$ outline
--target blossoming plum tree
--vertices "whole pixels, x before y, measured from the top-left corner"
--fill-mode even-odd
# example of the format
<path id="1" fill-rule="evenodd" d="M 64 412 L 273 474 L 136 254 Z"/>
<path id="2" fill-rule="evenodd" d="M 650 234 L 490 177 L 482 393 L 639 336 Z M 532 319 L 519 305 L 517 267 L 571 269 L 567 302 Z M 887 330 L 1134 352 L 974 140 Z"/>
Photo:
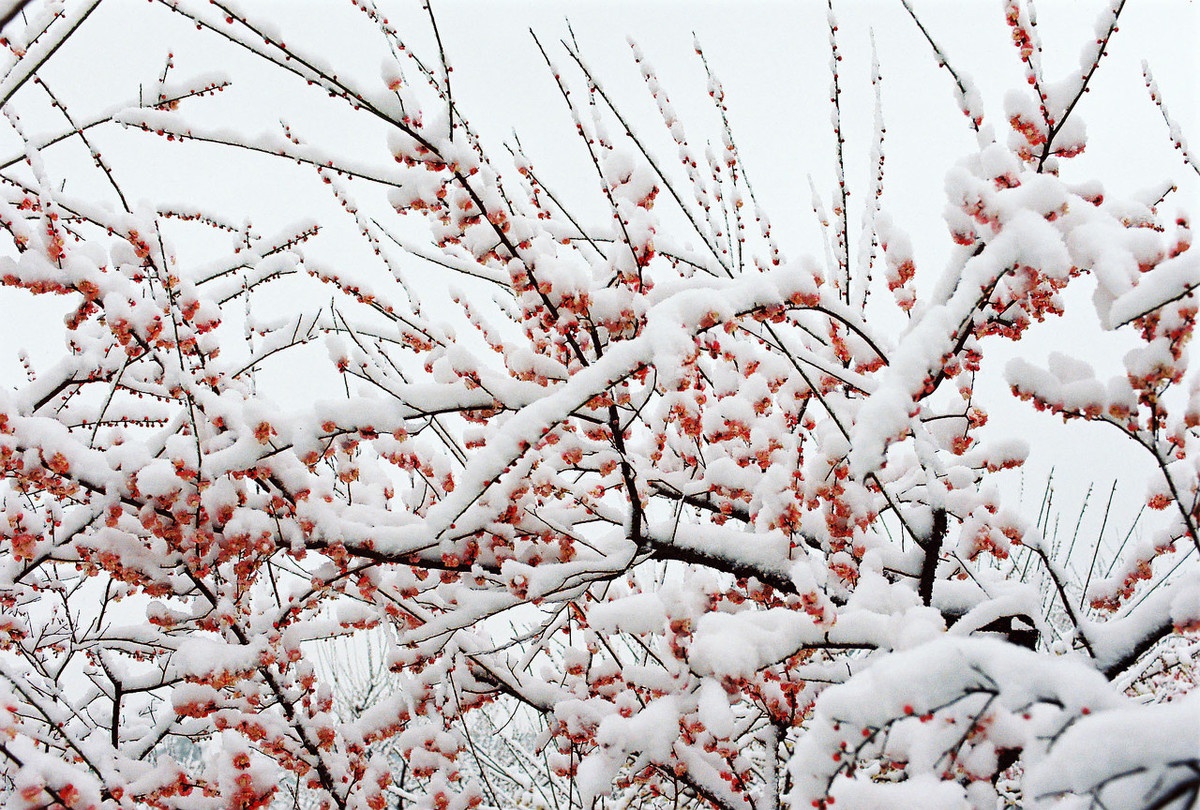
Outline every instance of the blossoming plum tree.
<path id="1" fill-rule="evenodd" d="M 875 62 L 876 128 L 861 234 L 852 233 L 841 125 L 844 76 L 833 4 L 829 12 L 837 183 L 830 207 L 814 196 L 825 244 L 794 258 L 756 200 L 733 134 L 722 85 L 696 46 L 722 131 L 709 149 L 690 137 L 645 53 L 632 54 L 677 154 L 659 156 L 572 39 L 541 51 L 574 123 L 606 215 L 575 215 L 516 143 L 503 157 L 483 142 L 457 105 L 445 53 L 418 54 L 373 0 L 352 2 L 391 55 L 381 80 L 352 80 L 285 40 L 247 3 L 160 0 L 124 14 L 182 16 L 197 36 L 253 55 L 259 74 L 297 78 L 358 126 L 386 133 L 377 156 L 324 153 L 287 125 L 266 138 L 189 122 L 186 106 L 228 87 L 225 76 L 173 84 L 171 60 L 149 94 L 82 121 L 40 74 L 88 23 L 99 2 L 30 4 L 8 30 L 0 102 L 22 151 L 0 169 L 5 293 L 66 301 L 66 334 L 55 364 L 0 387 L 0 648 L 0 770 L 11 807 L 265 807 L 275 802 L 337 808 L 512 806 L 535 795 L 547 806 L 845 807 L 1034 805 L 1069 796 L 1072 807 L 1187 807 L 1200 795 L 1199 701 L 1185 695 L 1148 706 L 1122 694 L 1139 661 L 1157 659 L 1186 678 L 1200 607 L 1200 376 L 1188 361 L 1200 276 L 1187 220 L 1168 199 L 1113 200 L 1098 180 L 1066 179 L 1085 142 L 1077 105 L 1099 74 L 1125 2 L 1106 8 L 1077 72 L 1048 77 L 1031 7 L 1009 0 L 1005 18 L 1028 82 L 1005 98 L 1007 120 L 989 120 L 980 95 L 902 0 L 943 66 L 979 147 L 947 179 L 950 266 L 936 279 L 884 209 L 880 65 Z M 999 471 L 1022 464 L 1025 448 L 992 422 L 975 380 L 991 370 L 1034 406 L 1114 430 L 1157 471 L 1146 503 L 1157 519 L 1105 575 L 1074 583 L 1051 543 L 996 482 Z M 324 265 L 304 257 L 327 223 L 304 223 L 270 238 L 217 212 L 135 202 L 96 133 L 120 128 L 135 143 L 151 137 L 300 166 L 327 184 L 376 262 Z M 1087 307 L 1130 346 L 1121 374 L 1101 379 L 1085 358 L 1053 354 L 1046 369 L 1025 358 L 990 370 L 988 352 L 1070 307 Z M 323 343 L 345 394 L 275 402 L 256 374 L 269 363 L 312 364 L 311 343 Z M 320 656 L 330 639 L 369 637 L 384 645 L 391 688 L 348 687 Z M 66 193 L 53 168 L 59 143 L 83 145 L 105 184 L 94 194 Z M 172 240 L 184 227 L 233 235 L 235 248 L 195 263 Z M 500 708 L 535 720 L 537 738 L 504 738 Z M 1147 70 L 1146 81 L 1190 172 L 1198 168 Z M 28 119 L 55 114 L 60 135 L 33 135 Z M 455 277 L 458 291 L 437 302 L 428 276 Z M 263 301 L 283 301 L 285 315 L 262 315 Z"/>

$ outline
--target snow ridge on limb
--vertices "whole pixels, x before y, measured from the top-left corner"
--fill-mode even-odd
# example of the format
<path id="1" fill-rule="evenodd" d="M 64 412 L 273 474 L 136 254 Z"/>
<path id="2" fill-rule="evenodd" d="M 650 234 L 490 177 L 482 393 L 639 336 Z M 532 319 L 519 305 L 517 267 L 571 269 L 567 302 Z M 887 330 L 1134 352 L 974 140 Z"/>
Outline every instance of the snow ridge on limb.
<path id="1" fill-rule="evenodd" d="M 1054 784 L 1046 779 L 1055 765 L 1071 768 L 1065 773 L 1079 773 L 1081 763 L 1067 763 L 1073 740 L 1059 750 L 1064 731 L 1075 735 L 1074 724 L 1093 715 L 1110 716 L 1126 704 L 1102 675 L 1067 658 L 1047 657 L 994 639 L 944 637 L 886 658 L 844 683 L 827 689 L 816 701 L 813 729 L 802 739 L 789 766 L 796 785 L 789 797 L 794 807 L 812 804 L 833 806 L 902 801 L 918 784 L 933 792 L 921 802 L 931 807 L 983 806 L 996 801 L 995 782 L 1000 773 L 1019 760 L 1039 774 L 1040 785 Z M 1120 736 L 1108 738 L 1114 747 L 1124 744 Z M 861 779 L 863 772 L 885 778 Z M 1093 757 L 1098 740 L 1092 737 Z"/>

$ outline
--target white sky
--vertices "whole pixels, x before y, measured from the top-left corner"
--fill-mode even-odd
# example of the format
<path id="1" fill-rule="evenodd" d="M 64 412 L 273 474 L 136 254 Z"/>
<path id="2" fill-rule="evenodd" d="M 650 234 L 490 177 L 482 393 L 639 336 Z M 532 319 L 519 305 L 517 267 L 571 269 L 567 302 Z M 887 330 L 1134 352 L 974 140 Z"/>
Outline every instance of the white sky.
<path id="1" fill-rule="evenodd" d="M 810 174 L 827 199 L 834 177 L 824 2 L 443 2 L 434 5 L 451 62 L 456 100 L 496 154 L 515 130 L 542 177 L 581 213 L 602 212 L 587 159 L 528 30 L 532 27 L 567 76 L 578 79 L 559 43 L 569 19 L 586 57 L 650 142 L 667 158 L 675 148 L 659 127 L 624 40 L 627 34 L 638 40 L 679 112 L 690 137 L 720 139 L 692 42 L 694 31 L 726 89 L 734 130 L 757 193 L 788 255 L 822 255 L 806 180 Z M 148 93 L 168 50 L 175 52 L 176 79 L 220 69 L 233 74 L 238 87 L 185 113 L 189 119 L 252 134 L 272 130 L 283 116 L 304 139 L 386 166 L 383 136 L 297 81 L 263 67 L 146 0 L 108 0 L 43 72 L 79 118 L 137 97 L 140 82 Z M 851 191 L 865 189 L 871 118 L 869 30 L 874 30 L 883 74 L 887 166 L 884 205 L 913 236 L 923 284 L 933 283 L 948 251 L 942 212 L 944 173 L 975 141 L 957 109 L 949 75 L 938 69 L 927 45 L 897 0 L 844 0 L 836 4 L 842 53 L 843 120 Z M 1073 177 L 1102 176 L 1109 194 L 1124 195 L 1173 177 L 1181 185 L 1176 201 L 1200 212 L 1200 179 L 1170 150 L 1164 125 L 1141 83 L 1140 60 L 1148 58 L 1172 112 L 1199 151 L 1200 10 L 1192 0 L 1130 0 L 1109 53 L 1080 112 L 1088 123 L 1089 151 L 1064 172 Z M 237 220 L 249 214 L 261 233 L 305 217 L 349 225 L 310 170 L 210 147 L 179 146 L 110 126 L 96 136 L 131 198 L 181 200 L 193 207 L 211 206 Z M 981 89 L 989 119 L 1001 124 L 1003 92 L 1024 83 L 998 0 L 914 0 L 915 7 L 956 68 L 970 75 Z M 342 74 L 375 84 L 386 51 L 366 20 L 347 3 L 328 0 L 245 0 L 241 4 L 251 17 L 271 19 L 293 50 L 315 53 Z M 1114 475 L 1144 474 L 1137 459 L 1122 455 L 1089 431 L 1023 415 L 1010 424 L 1039 448 L 1027 474 L 1039 497 L 1042 477 L 1056 459 L 1092 472 L 1101 502 Z M 7 292 L 0 294 L 0 380 L 22 374 L 14 354 L 25 347 L 41 365 L 55 357 L 56 309 Z M 1037 2 L 1047 75 L 1074 69 L 1102 2 L 1087 0 Z M 102 182 L 77 147 L 63 145 L 46 154 L 52 173 L 67 180 L 67 194 L 105 193 Z M 433 54 L 426 20 L 417 3 L 380 3 L 424 58 Z M 1055 324 L 1020 345 L 1021 353 L 1040 356 L 1052 348 L 1067 349 L 1078 324 Z M 367 261 L 367 255 L 348 232 L 312 249 L 326 263 Z M 16 99 L 30 129 L 48 132 L 62 128 L 30 88 Z M 1059 496 L 1072 520 L 1088 481 L 1076 475 Z M 180 244 L 183 262 L 209 251 L 208 243 Z M 1134 499 L 1141 495 L 1136 484 L 1121 492 Z M 1111 361 L 1124 351 L 1114 340 Z M 16 144 L 0 138 L 6 154 Z"/>

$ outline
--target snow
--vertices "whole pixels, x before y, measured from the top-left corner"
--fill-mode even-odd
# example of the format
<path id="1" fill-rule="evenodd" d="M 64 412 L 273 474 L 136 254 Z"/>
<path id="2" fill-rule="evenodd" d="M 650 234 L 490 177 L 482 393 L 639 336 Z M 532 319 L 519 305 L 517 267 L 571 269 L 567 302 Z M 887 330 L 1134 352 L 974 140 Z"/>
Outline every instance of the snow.
<path id="1" fill-rule="evenodd" d="M 1069 657 L 1053 658 L 982 637 L 960 638 L 944 636 L 912 649 L 882 658 L 847 681 L 825 690 L 816 703 L 813 730 L 799 741 L 790 768 L 796 783 L 791 800 L 804 803 L 826 796 L 829 782 L 838 787 L 846 741 L 872 741 L 885 728 L 889 733 L 880 737 L 883 755 L 906 764 L 910 780 L 922 775 L 933 779 L 946 762 L 942 754 L 963 732 L 946 719 L 958 714 L 981 724 L 985 734 L 996 734 L 996 746 L 1021 746 L 1034 762 L 1048 745 L 1053 757 L 1058 733 L 1076 717 L 1103 716 L 1123 702 L 1101 674 Z M 969 806 L 949 792 L 937 800 L 949 802 L 946 806 Z M 881 798 L 865 796 L 870 802 L 889 798 L 885 792 Z M 849 791 L 873 789 L 854 785 Z"/>
<path id="2" fill-rule="evenodd" d="M 1129 666 L 1140 642 L 1161 637 L 1171 629 L 1174 614 L 1177 610 L 1178 620 L 1189 622 L 1194 618 L 1195 594 L 1200 585 L 1200 579 L 1194 571 L 1186 576 L 1180 577 L 1140 599 L 1135 610 L 1127 608 L 1106 621 L 1089 623 L 1084 627 L 1096 653 L 1096 668 L 1103 672 L 1109 672 L 1120 666 Z"/>
<path id="3" fill-rule="evenodd" d="M 967 801 L 965 789 L 957 783 L 940 780 L 930 774 L 923 774 L 899 783 L 877 782 L 839 778 L 834 781 L 829 792 L 839 806 L 853 807 L 857 810 L 898 810 L 902 809 L 959 810 L 974 806 Z"/>
<path id="4" fill-rule="evenodd" d="M 593 629 L 603 633 L 646 633 L 660 631 L 666 624 L 666 610 L 660 597 L 653 593 L 643 593 L 616 599 L 590 607 L 588 611 L 588 623 Z"/>
<path id="5" fill-rule="evenodd" d="M 1195 764 L 1200 758 L 1200 695 L 1192 694 L 1179 700 L 1155 706 L 1122 708 L 1080 718 L 1056 740 L 1048 755 L 1029 771 L 1026 788 L 1036 800 L 1049 800 L 1062 793 L 1093 794 L 1107 807 L 1149 806 L 1155 799 L 1169 795 L 1178 787 L 1195 781 Z"/>
<path id="6" fill-rule="evenodd" d="M 946 177 L 946 225 L 906 233 L 882 211 L 882 185 L 883 93 L 877 94 L 867 171 L 836 165 L 833 186 L 811 179 L 814 257 L 783 258 L 735 145 L 724 87 L 707 64 L 698 90 L 717 130 L 689 143 L 691 104 L 631 46 L 655 135 L 606 95 L 570 39 L 568 72 L 549 66 L 569 102 L 593 199 L 550 198 L 529 157 L 503 161 L 490 132 L 449 125 L 449 72 L 365 1 L 350 16 L 382 34 L 363 95 L 321 58 L 283 47 L 284 24 L 257 29 L 218 7 L 187 1 L 170 18 L 330 97 L 331 143 L 363 129 L 374 139 L 354 153 L 228 125 L 227 110 L 118 109 L 77 119 L 98 144 L 145 143 L 141 128 L 207 143 L 175 151 L 301 164 L 346 209 L 350 240 L 304 199 L 271 199 L 293 223 L 266 239 L 229 213 L 199 224 L 217 238 L 182 236 L 196 211 L 155 197 L 129 214 L 97 200 L 63 194 L 58 139 L 34 138 L 0 198 L 0 215 L 14 243 L 0 273 L 22 295 L 61 296 L 68 319 L 56 357 L 0 391 L 3 587 L 0 723 L 11 756 L 0 772 L 21 789 L 69 780 L 94 803 L 101 780 L 134 802 L 174 801 L 171 784 L 245 802 L 307 778 L 318 801 L 373 807 L 384 792 L 451 810 L 512 801 L 499 784 L 627 806 L 685 785 L 727 807 L 774 804 L 784 784 L 789 807 L 993 807 L 1009 788 L 1027 805 L 1088 802 L 1137 806 L 1186 771 L 1169 760 L 1197 722 L 1195 699 L 1145 707 L 1120 690 L 1200 622 L 1200 602 L 1186 502 L 1196 490 L 1198 382 L 1186 351 L 1198 274 L 1187 223 L 1161 189 L 1140 203 L 1120 199 L 1123 181 L 1063 153 L 1082 149 L 1086 133 L 1077 115 L 1054 133 L 1057 156 L 1043 162 L 1038 140 L 1051 126 L 1027 86 L 1005 100 L 1014 131 L 981 124 L 985 96 L 956 69 L 978 144 Z M 1031 343 L 1017 344 L 1004 379 L 1037 406 L 1117 425 L 1167 474 L 1149 482 L 1147 524 L 1084 584 L 1055 546 L 1049 515 L 1014 501 L 997 469 L 1055 450 L 1049 437 L 1012 438 L 1011 414 L 995 399 L 995 347 L 1063 307 L 1078 313 L 1094 280 L 1093 307 L 1118 352 L 1098 357 L 1086 311 L 1042 362 Z M 0 84 L 12 136 L 42 122 L 12 90 L 82 12 L 68 12 Z M 1025 67 L 1058 117 L 1083 80 L 1045 78 L 1038 45 Z M 840 54 L 837 129 L 852 120 L 854 68 Z M 174 763 L 168 749 L 186 739 L 206 740 L 200 764 Z M 521 86 L 515 65 L 489 51 L 500 86 Z M 316 661 L 343 640 L 355 654 L 325 668 Z M 929 221 L 917 198 L 906 222 Z M 871 279 L 877 244 L 888 268 Z M 203 74 L 177 88 L 226 81 Z M 996 777 L 1012 751 L 1019 768 Z M 181 220 L 160 228 L 166 206 Z"/>
<path id="7" fill-rule="evenodd" d="M 824 634 L 813 619 L 806 614 L 784 609 L 769 609 L 765 611 L 733 614 L 711 613 L 703 615 L 698 623 L 689 656 L 689 667 L 701 674 L 748 678 L 761 668 L 785 659 L 805 645 L 820 642 Z"/>
<path id="8" fill-rule="evenodd" d="M 1200 287 L 1200 254 L 1195 251 L 1187 251 L 1157 264 L 1148 272 L 1139 277 L 1136 285 L 1116 298 L 1109 309 L 1108 316 L 1114 326 L 1125 324 L 1183 297 Z"/>

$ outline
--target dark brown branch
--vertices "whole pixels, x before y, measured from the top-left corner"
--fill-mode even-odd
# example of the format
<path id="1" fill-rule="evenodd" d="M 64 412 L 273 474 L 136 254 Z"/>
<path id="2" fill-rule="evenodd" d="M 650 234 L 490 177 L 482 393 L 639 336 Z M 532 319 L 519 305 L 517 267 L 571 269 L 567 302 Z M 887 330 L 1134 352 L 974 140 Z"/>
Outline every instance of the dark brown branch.
<path id="1" fill-rule="evenodd" d="M 923 560 L 918 582 L 918 595 L 925 606 L 931 605 L 936 571 L 939 560 L 940 551 L 948 531 L 948 514 L 945 508 L 935 508 L 933 512 L 932 528 L 928 536 L 918 541 L 925 555 Z"/>

